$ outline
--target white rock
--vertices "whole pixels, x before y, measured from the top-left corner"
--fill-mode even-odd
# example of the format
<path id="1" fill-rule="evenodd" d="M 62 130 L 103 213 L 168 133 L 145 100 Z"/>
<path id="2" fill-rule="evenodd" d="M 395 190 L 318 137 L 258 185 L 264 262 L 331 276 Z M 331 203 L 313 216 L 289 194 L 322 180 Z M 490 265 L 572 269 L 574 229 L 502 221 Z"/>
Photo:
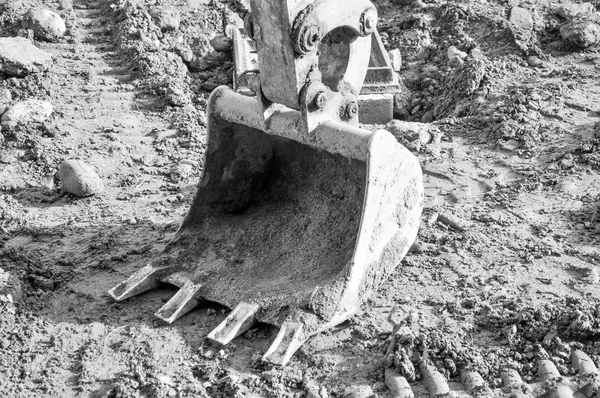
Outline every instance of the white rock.
<path id="1" fill-rule="evenodd" d="M 567 3 L 569 4 L 564 4 L 557 7 L 556 12 L 559 15 L 568 20 L 572 20 L 574 18 L 579 15 L 587 15 L 595 13 L 594 5 L 591 3 L 584 3 L 580 4 L 572 3 Z"/>
<path id="2" fill-rule="evenodd" d="M 575 18 L 574 20 L 560 27 L 560 32 L 563 39 L 573 46 L 580 48 L 587 48 L 599 45 L 600 43 L 600 24 L 596 21 L 585 18 Z"/>
<path id="3" fill-rule="evenodd" d="M 544 65 L 544 61 L 539 58 L 540 57 L 534 56 L 529 56 L 527 59 L 528 64 L 533 67 L 541 67 Z"/>
<path id="4" fill-rule="evenodd" d="M 20 300 L 22 295 L 22 288 L 19 280 L 13 275 L 4 270 L 0 269 L 0 298 L 4 298 L 10 302 L 16 302 Z"/>
<path id="5" fill-rule="evenodd" d="M 344 398 L 371 398 L 376 397 L 371 387 L 366 385 L 355 385 L 357 386 L 348 387 L 344 392 Z"/>
<path id="6" fill-rule="evenodd" d="M 400 50 L 397 48 L 394 49 L 389 51 L 388 54 L 392 68 L 395 72 L 400 72 L 402 67 L 402 56 Z"/>
<path id="7" fill-rule="evenodd" d="M 1 120 L 3 122 L 12 122 L 24 124 L 32 122 L 43 123 L 53 113 L 53 106 L 47 101 L 32 99 L 31 99 L 18 102 L 12 106 L 2 115 Z"/>
<path id="8" fill-rule="evenodd" d="M 447 56 L 449 63 L 450 66 L 455 67 L 460 66 L 464 61 L 467 57 L 469 55 L 465 52 L 459 50 L 454 46 L 450 46 L 447 50 Z"/>
<path id="9" fill-rule="evenodd" d="M 177 30 L 180 25 L 180 13 L 176 10 L 172 8 L 164 7 L 156 7 L 150 13 L 155 20 L 160 29 L 164 32 L 169 31 Z"/>
<path id="10" fill-rule="evenodd" d="M 520 30 L 527 31 L 531 31 L 534 27 L 534 23 L 532 15 L 530 11 L 524 8 L 518 7 L 514 7 L 511 9 L 509 21 L 512 23 L 515 28 Z"/>
<path id="11" fill-rule="evenodd" d="M 12 95 L 9 89 L 0 89 L 0 116 L 4 114 L 12 101 Z"/>
<path id="12" fill-rule="evenodd" d="M 61 187 L 63 191 L 67 192 L 80 197 L 84 197 L 94 195 L 100 193 L 104 190 L 104 185 L 94 168 L 84 162 L 76 160 L 66 160 L 62 162 L 59 171 L 59 176 L 61 183 Z"/>
<path id="13" fill-rule="evenodd" d="M 0 71 L 9 75 L 17 76 L 21 77 L 31 73 L 37 73 L 47 71 L 52 61 L 52 54 L 37 48 L 31 41 L 25 38 L 17 37 L 11 37 L 9 38 L 0 38 Z"/>
<path id="14" fill-rule="evenodd" d="M 35 38 L 50 41 L 55 41 L 60 38 L 63 37 L 66 32 L 66 26 L 64 20 L 56 13 L 47 9 L 39 7 L 28 9 L 24 17 L 22 24 L 23 28 L 33 30 Z"/>

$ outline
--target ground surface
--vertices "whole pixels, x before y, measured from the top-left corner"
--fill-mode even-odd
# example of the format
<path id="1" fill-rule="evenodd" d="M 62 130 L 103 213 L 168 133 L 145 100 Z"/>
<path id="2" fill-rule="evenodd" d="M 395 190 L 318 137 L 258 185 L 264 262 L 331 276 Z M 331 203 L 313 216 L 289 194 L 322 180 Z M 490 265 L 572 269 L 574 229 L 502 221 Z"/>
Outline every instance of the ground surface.
<path id="1" fill-rule="evenodd" d="M 209 345 L 204 338 L 227 315 L 227 309 L 207 303 L 168 327 L 152 315 L 175 291 L 166 287 L 117 304 L 108 299 L 105 291 L 156 256 L 174 234 L 193 197 L 201 171 L 206 134 L 205 102 L 213 87 L 231 83 L 231 54 L 213 52 L 208 42 L 242 9 L 238 3 L 214 0 L 101 0 L 7 0 L 2 3 L 0 36 L 15 36 L 22 13 L 34 5 L 43 5 L 62 14 L 70 33 L 57 43 L 38 42 L 38 46 L 56 56 L 49 73 L 0 80 L 0 87 L 10 89 L 14 101 L 33 97 L 51 101 L 55 113 L 47 123 L 3 128 L 0 143 L 0 268 L 20 278 L 24 295 L 18 304 L 0 303 L 0 396 L 13 397 L 303 396 L 315 384 L 332 397 L 341 397 L 349 386 L 368 385 L 381 397 L 390 396 L 384 384 L 385 355 L 393 325 L 413 313 L 413 327 L 437 367 L 452 380 L 458 380 L 452 365 L 474 367 L 494 386 L 504 365 L 516 368 L 526 381 L 534 378 L 540 343 L 564 374 L 572 372 L 554 339 L 542 340 L 553 332 L 572 347 L 582 347 L 596 361 L 600 361 L 598 265 L 599 258 L 600 128 L 600 56 L 594 48 L 583 51 L 568 46 L 560 37 L 559 26 L 566 21 L 555 13 L 558 1 L 419 1 L 405 6 L 379 0 L 382 36 L 388 48 L 400 48 L 404 59 L 401 73 L 407 93 L 398 103 L 397 116 L 409 121 L 431 122 L 442 140 L 421 146 L 418 155 L 425 175 L 426 201 L 418 243 L 386 284 L 363 306 L 364 312 L 335 330 L 311 339 L 282 370 L 259 362 L 277 330 L 263 324 L 222 349 Z M 83 199 L 61 194 L 54 176 L 64 158 L 82 159 L 95 167 L 107 185 L 104 193 Z M 149 13 L 160 2 L 181 12 L 181 26 L 163 34 Z M 518 28 L 508 22 L 511 9 L 518 4 L 533 15 L 533 27 Z M 445 53 L 451 44 L 470 54 L 463 65 L 451 67 Z"/>

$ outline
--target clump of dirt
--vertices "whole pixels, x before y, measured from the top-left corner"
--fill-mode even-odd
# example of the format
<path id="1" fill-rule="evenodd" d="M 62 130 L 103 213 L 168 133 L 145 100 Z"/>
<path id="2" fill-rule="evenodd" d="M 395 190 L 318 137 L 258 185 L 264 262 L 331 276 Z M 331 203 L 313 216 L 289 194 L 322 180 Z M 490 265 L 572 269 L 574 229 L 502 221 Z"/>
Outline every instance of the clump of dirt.
<path id="1" fill-rule="evenodd" d="M 463 371 L 477 371 L 492 385 L 497 386 L 501 371 L 505 369 L 516 369 L 527 383 L 533 381 L 537 374 L 537 360 L 542 359 L 552 359 L 563 375 L 576 375 L 576 370 L 571 367 L 570 355 L 573 350 L 583 350 L 590 353 L 596 364 L 600 366 L 600 347 L 597 343 L 600 327 L 598 320 L 600 301 L 586 302 L 579 299 L 566 298 L 540 306 L 526 305 L 502 296 L 490 297 L 473 296 L 444 304 L 444 311 L 456 315 L 474 316 L 472 325 L 455 330 L 421 327 L 415 321 L 418 317 L 414 314 L 395 326 L 386 358 L 386 366 L 393 367 L 410 382 L 421 380 L 422 376 L 418 366 L 423 362 L 432 364 L 449 380 L 459 381 Z M 484 336 L 495 341 L 494 345 L 473 345 L 473 336 Z"/>

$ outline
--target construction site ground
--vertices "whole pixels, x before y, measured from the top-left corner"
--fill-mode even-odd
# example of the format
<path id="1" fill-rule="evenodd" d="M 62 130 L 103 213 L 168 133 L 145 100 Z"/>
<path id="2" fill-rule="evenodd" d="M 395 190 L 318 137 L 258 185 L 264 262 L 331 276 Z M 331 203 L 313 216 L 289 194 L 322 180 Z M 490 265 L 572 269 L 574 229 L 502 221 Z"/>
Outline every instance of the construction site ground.
<path id="1" fill-rule="evenodd" d="M 226 24 L 238 22 L 244 4 L 223 0 L 0 0 L 0 37 L 23 35 L 19 22 L 29 7 L 42 6 L 60 13 L 67 25 L 67 36 L 55 42 L 36 41 L 37 46 L 55 56 L 48 72 L 0 79 L 0 88 L 11 91 L 12 102 L 32 98 L 50 101 L 55 111 L 46 122 L 4 126 L 0 138 L 0 268 L 17 278 L 23 291 L 19 301 L 0 301 L 0 397 L 344 397 L 361 386 L 379 397 L 391 397 L 385 383 L 386 355 L 393 327 L 409 317 L 414 334 L 434 365 L 452 382 L 460 381 L 460 367 L 477 370 L 491 388 L 500 386 L 500 371 L 506 367 L 516 369 L 526 383 L 535 380 L 541 348 L 565 375 L 575 374 L 564 354 L 564 347 L 582 349 L 600 366 L 599 214 L 600 174 L 600 58 L 597 47 L 578 48 L 566 42 L 559 29 L 569 21 L 557 9 L 573 3 L 544 0 L 417 0 L 411 4 L 378 0 L 381 34 L 387 48 L 401 50 L 403 94 L 397 97 L 395 116 L 409 122 L 425 122 L 415 140 L 399 126 L 393 133 L 417 154 L 425 177 L 425 209 L 417 242 L 389 280 L 366 302 L 357 316 L 329 332 L 313 337 L 283 369 L 260 362 L 278 329 L 261 323 L 223 348 L 209 343 L 205 336 L 226 317 L 229 309 L 207 302 L 169 326 L 152 315 L 177 291 L 168 285 L 117 304 L 105 292 L 157 256 L 176 231 L 193 198 L 202 171 L 206 132 L 206 103 L 212 88 L 232 82 L 231 51 L 214 51 L 209 40 L 225 33 Z M 83 198 L 63 193 L 55 173 L 64 159 L 81 159 L 96 169 L 106 187 L 103 193 Z M 153 11 L 160 5 L 179 12 L 180 25 L 163 33 Z M 466 58 L 449 63 L 450 45 L 467 54 Z M 425 396 L 417 373 L 412 383 L 416 396 Z"/>

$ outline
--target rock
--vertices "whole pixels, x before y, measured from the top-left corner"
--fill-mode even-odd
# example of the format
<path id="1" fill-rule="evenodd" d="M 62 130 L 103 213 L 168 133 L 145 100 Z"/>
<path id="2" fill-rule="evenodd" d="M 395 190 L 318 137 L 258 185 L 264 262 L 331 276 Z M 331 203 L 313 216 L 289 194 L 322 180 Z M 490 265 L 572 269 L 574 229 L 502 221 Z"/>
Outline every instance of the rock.
<path id="1" fill-rule="evenodd" d="M 80 197 L 84 197 L 94 195 L 100 193 L 104 190 L 104 185 L 101 179 L 93 168 L 89 165 L 81 161 L 75 160 L 66 160 L 62 162 L 59 171 L 59 176 L 61 183 L 62 190 Z"/>
<path id="2" fill-rule="evenodd" d="M 463 64 L 468 55 L 467 53 L 459 50 L 454 46 L 450 46 L 447 51 L 447 56 L 449 64 L 451 67 L 455 67 L 459 66 Z"/>
<path id="3" fill-rule="evenodd" d="M 420 254 L 422 254 L 424 250 L 423 251 L 423 246 L 421 242 L 417 241 L 415 241 L 411 246 L 409 250 L 409 253 Z"/>
<path id="4" fill-rule="evenodd" d="M 1 116 L 5 113 L 9 106 L 12 101 L 12 95 L 9 89 L 0 89 L 0 116 Z"/>
<path id="5" fill-rule="evenodd" d="M 587 15 L 591 14 L 595 12 L 594 5 L 591 3 L 583 3 L 579 4 L 571 3 L 569 4 L 565 4 L 560 6 L 556 8 L 555 12 L 560 16 L 570 21 L 574 19 L 576 16 L 583 15 Z"/>
<path id="6" fill-rule="evenodd" d="M 222 52 L 226 52 L 231 50 L 233 44 L 233 40 L 225 36 L 217 36 L 210 40 L 210 44 L 213 48 L 215 51 Z"/>
<path id="7" fill-rule="evenodd" d="M 47 101 L 32 99 L 20 101 L 12 106 L 2 115 L 1 120 L 3 123 L 8 122 L 13 122 L 23 124 L 34 122 L 41 123 L 48 119 L 48 117 L 53 113 L 53 106 Z"/>
<path id="8" fill-rule="evenodd" d="M 194 54 L 193 51 L 190 46 L 186 43 L 178 43 L 174 48 L 175 52 L 181 57 L 183 61 L 187 63 L 191 62 L 194 58 Z"/>
<path id="9" fill-rule="evenodd" d="M 393 5 L 394 4 L 403 5 L 408 5 L 412 4 L 415 0 L 392 0 Z"/>
<path id="10" fill-rule="evenodd" d="M 221 65 L 225 62 L 229 62 L 228 54 L 221 52 L 211 51 L 203 57 L 196 57 L 190 62 L 189 67 L 192 71 L 197 72 L 201 72 L 213 69 Z"/>
<path id="11" fill-rule="evenodd" d="M 55 41 L 63 37 L 66 32 L 66 26 L 64 20 L 55 12 L 39 7 L 28 9 L 24 17 L 22 24 L 23 28 L 33 30 L 35 38 L 42 40 Z"/>
<path id="12" fill-rule="evenodd" d="M 400 50 L 397 48 L 394 49 L 389 51 L 388 54 L 390 61 L 392 69 L 396 72 L 400 72 L 402 67 L 402 56 Z"/>
<path id="13" fill-rule="evenodd" d="M 544 62 L 539 57 L 535 56 L 529 56 L 527 59 L 528 64 L 533 67 L 540 67 L 544 65 Z"/>
<path id="14" fill-rule="evenodd" d="M 422 115 L 421 120 L 420 118 L 421 123 L 430 123 L 435 119 L 433 110 L 428 110 Z"/>
<path id="15" fill-rule="evenodd" d="M 588 48 L 596 45 L 600 43 L 600 27 L 596 20 L 588 18 L 578 18 L 560 27 L 560 34 L 565 41 L 574 46 L 580 48 Z"/>
<path id="16" fill-rule="evenodd" d="M 401 143 L 407 147 L 411 151 L 419 152 L 424 146 L 436 141 L 436 136 L 438 140 L 442 134 L 438 127 L 428 123 L 410 122 L 397 120 L 393 120 L 386 125 L 386 129 Z"/>
<path id="17" fill-rule="evenodd" d="M 533 30 L 534 24 L 532 15 L 529 10 L 519 7 L 513 7 L 511 10 L 509 20 L 517 30 L 529 31 Z"/>
<path id="18" fill-rule="evenodd" d="M 369 398 L 376 397 L 371 387 L 367 385 L 356 385 L 358 386 L 353 386 L 346 389 L 343 396 L 346 398 Z"/>
<path id="19" fill-rule="evenodd" d="M 16 302 L 20 300 L 22 296 L 22 289 L 21 284 L 18 278 L 4 270 L 0 268 L 0 301 Z"/>
<path id="20" fill-rule="evenodd" d="M 310 380 L 310 381 L 306 382 L 305 389 L 306 398 L 329 398 L 329 394 L 324 386 L 318 386 L 314 381 Z"/>
<path id="21" fill-rule="evenodd" d="M 155 20 L 157 25 L 163 32 L 177 30 L 180 25 L 180 13 L 176 10 L 172 8 L 164 7 L 157 7 L 152 10 L 150 14 Z"/>
<path id="22" fill-rule="evenodd" d="M 31 73 L 39 73 L 48 70 L 49 66 L 52 61 L 52 55 L 38 48 L 28 39 L 19 37 L 13 37 L 9 38 L 0 38 L 0 71 L 9 75 L 21 77 Z"/>

